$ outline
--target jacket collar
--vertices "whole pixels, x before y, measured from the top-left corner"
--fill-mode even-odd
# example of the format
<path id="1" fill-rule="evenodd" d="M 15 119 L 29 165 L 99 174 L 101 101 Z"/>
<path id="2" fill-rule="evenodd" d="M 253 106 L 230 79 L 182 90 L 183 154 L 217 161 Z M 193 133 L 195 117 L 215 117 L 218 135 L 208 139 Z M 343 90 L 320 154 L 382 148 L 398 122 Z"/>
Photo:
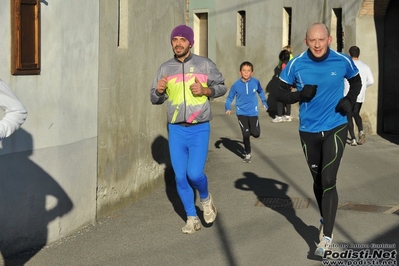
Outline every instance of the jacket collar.
<path id="1" fill-rule="evenodd" d="M 313 55 L 309 49 L 307 51 L 308 56 L 312 61 L 317 62 L 321 62 L 327 59 L 328 56 L 330 52 L 330 48 L 328 46 L 327 51 L 322 57 L 318 58 Z"/>
<path id="2" fill-rule="evenodd" d="M 192 59 L 193 55 L 193 54 L 190 50 L 190 54 L 185 58 L 183 63 L 188 62 L 188 61 Z M 174 55 L 174 59 L 177 61 L 182 63 L 181 61 L 177 59 L 176 55 Z"/>

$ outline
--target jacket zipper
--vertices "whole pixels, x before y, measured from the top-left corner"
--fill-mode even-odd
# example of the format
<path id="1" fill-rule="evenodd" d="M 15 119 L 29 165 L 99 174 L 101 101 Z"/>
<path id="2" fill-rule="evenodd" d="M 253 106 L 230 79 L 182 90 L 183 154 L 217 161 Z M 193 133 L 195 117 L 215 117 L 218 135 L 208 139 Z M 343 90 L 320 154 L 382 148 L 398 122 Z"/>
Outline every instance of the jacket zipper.
<path id="1" fill-rule="evenodd" d="M 183 110 L 184 118 L 183 116 L 184 121 L 182 122 L 186 122 L 186 97 L 185 90 L 186 92 L 185 81 L 185 70 L 184 66 L 185 66 L 184 62 L 182 62 L 182 70 L 183 78 L 182 76 L 183 82 L 183 90 L 184 106 L 184 112 Z"/>

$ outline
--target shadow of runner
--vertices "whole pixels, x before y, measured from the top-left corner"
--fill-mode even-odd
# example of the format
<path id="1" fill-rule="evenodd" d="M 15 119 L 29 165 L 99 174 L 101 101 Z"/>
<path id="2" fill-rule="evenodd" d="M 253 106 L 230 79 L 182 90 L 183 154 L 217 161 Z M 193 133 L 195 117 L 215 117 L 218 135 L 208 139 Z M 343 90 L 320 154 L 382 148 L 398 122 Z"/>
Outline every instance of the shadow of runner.
<path id="1" fill-rule="evenodd" d="M 24 265 L 42 249 L 47 244 L 48 238 L 48 228 L 49 224 L 70 212 L 73 208 L 73 203 L 67 194 L 55 179 L 29 158 L 33 153 L 33 137 L 27 132 L 21 128 L 14 135 L 2 141 L 3 149 L 10 150 L 13 143 L 13 138 L 18 134 L 30 150 L 2 155 L 0 160 L 2 164 L 0 168 L 0 227 L 1 231 L 0 240 L 0 258 L 3 256 L 5 266 L 17 266 Z M 61 224 L 59 230 L 63 230 Z"/>
<path id="2" fill-rule="evenodd" d="M 233 153 L 237 155 L 238 157 L 243 158 L 244 156 L 244 150 L 243 143 L 242 141 L 232 140 L 228 138 L 221 137 L 218 141 L 216 141 L 214 145 L 216 147 L 214 148 L 220 149 L 220 148 L 221 143 L 222 145 Z"/>
<path id="3" fill-rule="evenodd" d="M 260 177 L 253 173 L 249 172 L 245 172 L 244 175 L 246 177 L 236 180 L 235 185 L 236 188 L 241 190 L 248 191 L 253 191 L 257 198 L 266 196 L 270 197 L 281 198 L 285 199 L 288 198 L 287 192 L 289 187 L 286 183 L 273 179 Z M 270 208 L 273 210 L 284 216 L 292 225 L 298 234 L 304 239 L 307 244 L 309 248 L 308 255 L 308 259 L 317 260 L 321 260 L 321 258 L 314 255 L 314 252 L 316 247 L 315 243 L 319 243 L 318 237 L 319 233 L 317 228 L 313 226 L 308 226 L 297 216 L 294 208 L 277 208 Z"/>

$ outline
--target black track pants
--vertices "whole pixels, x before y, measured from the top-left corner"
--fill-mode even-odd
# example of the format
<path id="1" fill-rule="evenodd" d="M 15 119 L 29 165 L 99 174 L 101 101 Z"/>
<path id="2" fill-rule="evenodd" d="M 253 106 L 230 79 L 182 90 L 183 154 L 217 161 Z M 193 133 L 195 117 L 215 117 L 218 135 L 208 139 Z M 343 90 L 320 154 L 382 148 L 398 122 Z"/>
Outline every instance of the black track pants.
<path id="1" fill-rule="evenodd" d="M 317 133 L 300 132 L 301 144 L 310 170 L 314 181 L 313 187 L 315 195 L 321 215 L 324 221 L 324 235 L 331 237 L 334 225 L 338 203 L 338 196 L 336 188 L 336 184 L 337 174 L 345 146 L 347 135 L 347 125 L 345 124 L 331 130 Z"/>
<path id="2" fill-rule="evenodd" d="M 250 154 L 251 152 L 250 136 L 254 136 L 252 137 L 257 138 L 260 136 L 260 127 L 259 123 L 258 116 L 248 116 L 238 115 L 237 118 L 238 118 L 238 122 L 240 126 L 242 132 L 245 151 L 246 154 Z"/>

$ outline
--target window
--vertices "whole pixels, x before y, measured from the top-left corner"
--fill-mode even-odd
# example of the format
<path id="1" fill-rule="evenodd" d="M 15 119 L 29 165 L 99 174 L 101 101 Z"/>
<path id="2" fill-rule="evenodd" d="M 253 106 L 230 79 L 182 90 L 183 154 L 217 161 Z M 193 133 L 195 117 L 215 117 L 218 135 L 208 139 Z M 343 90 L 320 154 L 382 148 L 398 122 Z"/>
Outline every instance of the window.
<path id="1" fill-rule="evenodd" d="M 203 12 L 201 13 L 195 13 L 194 20 L 194 36 L 196 36 L 195 44 L 194 47 L 194 51 L 195 53 L 205 57 L 208 57 L 208 14 L 207 12 Z"/>
<path id="2" fill-rule="evenodd" d="M 237 16 L 237 46 L 245 46 L 246 44 L 246 20 L 245 11 L 241 10 L 242 11 L 238 11 Z"/>
<path id="3" fill-rule="evenodd" d="M 120 48 L 127 48 L 128 46 L 128 0 L 118 0 L 118 35 L 117 46 Z"/>
<path id="4" fill-rule="evenodd" d="M 291 31 L 292 13 L 292 8 L 290 7 L 284 7 L 283 10 L 283 32 L 282 46 L 284 47 L 290 45 L 291 45 Z"/>
<path id="5" fill-rule="evenodd" d="M 40 0 L 11 0 L 11 74 L 16 75 L 40 75 Z"/>

